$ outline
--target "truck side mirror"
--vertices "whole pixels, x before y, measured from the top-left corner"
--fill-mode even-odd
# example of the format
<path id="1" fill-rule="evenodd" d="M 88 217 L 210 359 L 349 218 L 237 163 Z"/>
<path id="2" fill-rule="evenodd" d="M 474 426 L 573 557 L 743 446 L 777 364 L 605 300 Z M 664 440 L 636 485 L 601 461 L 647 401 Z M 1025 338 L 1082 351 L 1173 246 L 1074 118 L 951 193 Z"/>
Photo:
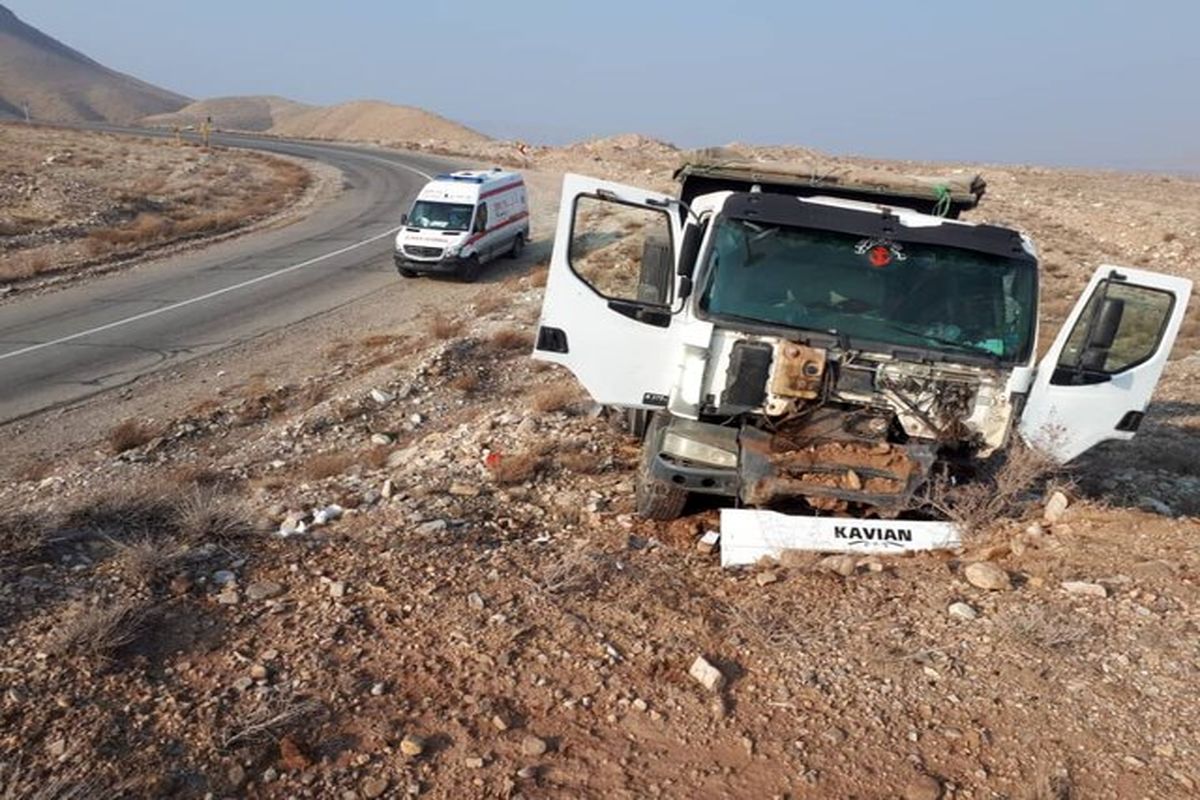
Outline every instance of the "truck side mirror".
<path id="1" fill-rule="evenodd" d="M 683 238 L 680 248 L 678 275 L 691 277 L 694 273 L 696 260 L 699 254 L 700 247 L 704 232 L 704 228 L 699 225 L 690 223 L 685 226 Z"/>
<path id="2" fill-rule="evenodd" d="M 1104 297 L 1097 318 L 1091 329 L 1080 360 L 1080 367 L 1085 370 L 1102 371 L 1115 341 L 1123 318 L 1125 302 L 1122 298 Z"/>
<path id="3" fill-rule="evenodd" d="M 402 213 L 400 220 L 402 225 L 407 225 L 409 217 L 407 213 Z"/>

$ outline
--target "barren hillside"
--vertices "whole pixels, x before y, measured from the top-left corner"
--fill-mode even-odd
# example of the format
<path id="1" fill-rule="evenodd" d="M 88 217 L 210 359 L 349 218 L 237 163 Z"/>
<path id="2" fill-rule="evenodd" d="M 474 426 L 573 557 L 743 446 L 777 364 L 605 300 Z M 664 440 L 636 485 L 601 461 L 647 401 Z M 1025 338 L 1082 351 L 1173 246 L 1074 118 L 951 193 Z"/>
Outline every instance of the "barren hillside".
<path id="1" fill-rule="evenodd" d="M 160 139 L 0 122 L 0 292 L 8 293 L 12 283 L 77 273 L 173 245 L 239 229 L 274 216 L 300 199 L 310 182 L 310 171 L 294 162 L 253 152 L 212 148 Z"/>
<path id="2" fill-rule="evenodd" d="M 143 118 L 139 123 L 153 127 L 198 126 L 210 117 L 217 128 L 225 130 L 264 132 L 294 116 L 312 110 L 312 106 L 276 96 L 236 96 L 199 100 L 173 113 L 157 114 Z"/>
<path id="3" fill-rule="evenodd" d="M 400 321 L 390 292 L 102 398 L 85 409 L 23 424 L 24 435 L 58 439 L 40 458 L 19 442 L 0 492 L 0 620 L 6 643 L 0 751 L 23 755 L 3 762 L 0 785 L 16 797 L 42 789 L 85 796 L 672 798 L 737 797 L 1037 800 L 1195 797 L 1200 784 L 1200 706 L 1196 700 L 1200 558 L 1200 405 L 1200 331 L 1194 314 L 1135 442 L 1101 449 L 1047 484 L 1035 483 L 956 551 L 903 557 L 787 557 L 782 564 L 724 571 L 698 538 L 718 521 L 702 504 L 677 523 L 646 523 L 630 513 L 639 446 L 563 372 L 528 360 L 546 276 L 544 258 L 476 290 L 440 294 L 440 311 Z M 1043 247 L 1047 338 L 1088 272 L 1104 260 L 1198 276 L 1200 182 L 1170 177 L 999 166 L 983 169 L 993 186 L 977 218 L 1019 224 Z M 556 197 L 540 191 L 569 170 L 668 189 L 675 148 L 633 136 L 550 150 L 492 143 L 466 147 L 480 159 L 526 166 L 543 257 Z M 967 165 L 877 165 L 922 172 L 975 168 Z"/>
<path id="4" fill-rule="evenodd" d="M 463 144 L 469 144 L 487 141 L 488 137 L 476 131 L 422 109 L 374 101 L 355 101 L 329 107 L 315 108 L 289 117 L 273 127 L 270 132 L 281 136 L 352 141 L 406 140 L 410 141 L 433 140 Z"/>
<path id="5" fill-rule="evenodd" d="M 26 104 L 32 118 L 39 121 L 132 123 L 146 115 L 173 111 L 187 104 L 187 98 L 107 68 L 21 21 L 9 10 L 0 4 L 0 117 L 23 117 Z"/>

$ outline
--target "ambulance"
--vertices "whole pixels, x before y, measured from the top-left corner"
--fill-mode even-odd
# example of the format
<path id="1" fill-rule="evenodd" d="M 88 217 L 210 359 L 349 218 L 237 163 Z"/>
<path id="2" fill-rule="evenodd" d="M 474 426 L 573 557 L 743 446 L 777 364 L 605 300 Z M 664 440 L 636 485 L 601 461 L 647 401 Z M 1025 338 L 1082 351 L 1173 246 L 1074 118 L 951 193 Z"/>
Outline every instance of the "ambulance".
<path id="1" fill-rule="evenodd" d="M 518 173 L 495 168 L 490 170 L 464 170 L 438 175 L 420 191 L 410 210 L 401 219 L 402 226 L 395 239 L 394 263 L 400 275 L 409 279 L 425 272 L 452 275 L 470 283 L 478 278 L 484 265 L 501 255 L 518 258 L 529 239 L 530 219 L 526 188 L 522 176 Z"/>

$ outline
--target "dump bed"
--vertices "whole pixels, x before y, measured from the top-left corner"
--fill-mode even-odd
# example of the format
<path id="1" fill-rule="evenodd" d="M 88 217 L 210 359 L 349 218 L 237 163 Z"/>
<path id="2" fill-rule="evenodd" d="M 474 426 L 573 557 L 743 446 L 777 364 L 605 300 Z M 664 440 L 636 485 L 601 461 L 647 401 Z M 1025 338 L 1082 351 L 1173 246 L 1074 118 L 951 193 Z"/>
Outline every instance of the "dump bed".
<path id="1" fill-rule="evenodd" d="M 924 213 L 953 218 L 976 206 L 985 192 L 986 184 L 981 175 L 941 177 L 906 175 L 858 167 L 838 166 L 827 168 L 800 163 L 747 161 L 699 157 L 687 160 L 673 175 L 681 184 L 680 197 L 685 203 L 700 195 L 721 190 L 746 191 L 757 185 L 764 192 L 788 194 L 800 197 L 828 196 L 909 208 Z"/>

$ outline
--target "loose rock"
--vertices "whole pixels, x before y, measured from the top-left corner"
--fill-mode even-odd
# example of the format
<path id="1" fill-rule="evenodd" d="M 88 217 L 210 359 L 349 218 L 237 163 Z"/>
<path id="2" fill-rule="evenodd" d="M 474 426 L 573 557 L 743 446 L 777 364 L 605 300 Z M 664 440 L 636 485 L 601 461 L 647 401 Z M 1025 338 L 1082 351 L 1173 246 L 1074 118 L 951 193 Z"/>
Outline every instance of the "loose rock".
<path id="1" fill-rule="evenodd" d="M 1107 589 L 1102 585 L 1094 582 L 1078 581 L 1064 581 L 1061 585 L 1062 589 L 1070 594 L 1102 598 L 1107 598 L 1108 594 Z"/>
<path id="2" fill-rule="evenodd" d="M 1053 524 L 1060 521 L 1069 506 L 1069 500 L 1063 492 L 1059 491 L 1055 491 L 1048 499 L 1044 507 L 1043 518 L 1047 523 Z"/>
<path id="3" fill-rule="evenodd" d="M 972 606 L 964 602 L 953 602 L 948 608 L 948 614 L 952 617 L 966 621 L 974 621 L 977 617 L 977 612 Z"/>
<path id="4" fill-rule="evenodd" d="M 697 656 L 689 670 L 689 675 L 709 691 L 716 692 L 723 688 L 726 680 L 724 674 L 715 666 L 702 656 Z"/>
<path id="5" fill-rule="evenodd" d="M 1001 568 L 993 563 L 984 561 L 968 564 L 964 570 L 964 576 L 968 583 L 978 588 L 990 591 L 998 591 L 1011 589 L 1011 581 L 1008 574 Z"/>
<path id="6" fill-rule="evenodd" d="M 416 757 L 421 755 L 424 751 L 426 744 L 424 738 L 415 734 L 408 734 L 401 740 L 400 747 L 402 753 L 409 757 Z"/>
<path id="7" fill-rule="evenodd" d="M 831 555 L 821 559 L 817 564 L 817 569 L 835 573 L 844 577 L 848 577 L 854 574 L 856 566 L 855 558 L 848 554 L 841 554 L 837 555 Z"/>
<path id="8" fill-rule="evenodd" d="M 521 750 L 524 755 L 531 757 L 539 757 L 545 754 L 548 749 L 548 745 L 545 740 L 533 735 L 528 735 L 522 741 L 521 746 Z"/>

